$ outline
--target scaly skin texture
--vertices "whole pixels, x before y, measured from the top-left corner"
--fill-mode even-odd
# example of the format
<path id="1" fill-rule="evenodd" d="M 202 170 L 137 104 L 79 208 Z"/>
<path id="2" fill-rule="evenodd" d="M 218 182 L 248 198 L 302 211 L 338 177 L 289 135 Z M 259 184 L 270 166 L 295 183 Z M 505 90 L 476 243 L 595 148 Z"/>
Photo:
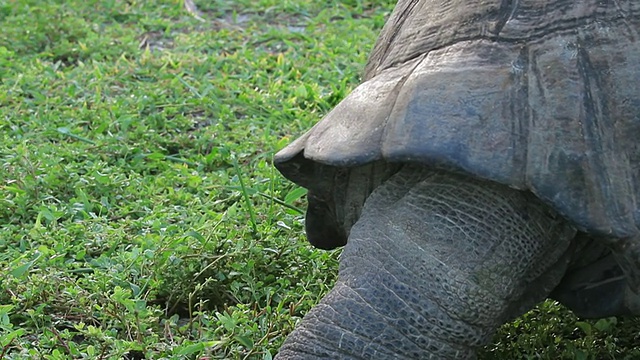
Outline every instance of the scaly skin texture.
<path id="1" fill-rule="evenodd" d="M 566 269 L 575 229 L 532 195 L 494 183 L 454 174 L 411 166 L 406 166 L 374 191 L 365 204 L 361 217 L 353 228 L 341 259 L 339 278 L 335 288 L 308 314 L 282 347 L 276 359 L 475 359 L 477 349 L 488 342 L 497 327 L 504 322 L 519 315 L 547 296 L 560 280 Z"/>

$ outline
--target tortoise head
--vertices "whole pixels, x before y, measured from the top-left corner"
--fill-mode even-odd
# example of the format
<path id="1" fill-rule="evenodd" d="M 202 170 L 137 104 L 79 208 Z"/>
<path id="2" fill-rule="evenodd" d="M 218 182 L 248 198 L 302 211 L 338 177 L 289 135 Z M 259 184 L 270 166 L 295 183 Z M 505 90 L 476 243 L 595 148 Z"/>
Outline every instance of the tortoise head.
<path id="1" fill-rule="evenodd" d="M 321 249 L 330 250 L 347 244 L 347 233 L 344 228 L 343 224 L 338 221 L 335 201 L 331 198 L 325 198 L 316 195 L 312 190 L 307 193 L 308 205 L 305 222 L 305 229 L 308 241 L 315 247 Z"/>

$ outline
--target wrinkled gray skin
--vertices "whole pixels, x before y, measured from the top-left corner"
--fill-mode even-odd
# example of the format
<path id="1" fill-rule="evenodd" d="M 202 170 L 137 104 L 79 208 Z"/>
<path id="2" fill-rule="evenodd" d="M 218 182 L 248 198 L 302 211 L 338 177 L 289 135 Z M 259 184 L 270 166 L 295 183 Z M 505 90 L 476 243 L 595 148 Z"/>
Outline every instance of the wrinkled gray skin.
<path id="1" fill-rule="evenodd" d="M 637 138 L 640 133 L 640 3 L 636 0 L 599 1 L 595 0 L 482 0 L 399 0 L 367 63 L 365 82 L 310 131 L 276 156 L 275 164 L 286 177 L 309 189 L 306 229 L 309 240 L 314 246 L 329 249 L 344 245 L 337 285 L 304 319 L 282 346 L 277 359 L 475 359 L 477 349 L 487 343 L 497 328 L 549 296 L 560 301 L 581 316 L 640 315 L 640 146 Z"/>
<path id="2" fill-rule="evenodd" d="M 367 201 L 360 219 L 353 228 L 342 256 L 338 283 L 289 338 L 280 351 L 277 359 L 464 359 L 473 357 L 477 348 L 487 342 L 497 327 L 545 298 L 560 280 L 566 269 L 570 253 L 570 243 L 576 230 L 533 196 L 496 184 L 450 173 L 406 167 L 377 189 Z"/>

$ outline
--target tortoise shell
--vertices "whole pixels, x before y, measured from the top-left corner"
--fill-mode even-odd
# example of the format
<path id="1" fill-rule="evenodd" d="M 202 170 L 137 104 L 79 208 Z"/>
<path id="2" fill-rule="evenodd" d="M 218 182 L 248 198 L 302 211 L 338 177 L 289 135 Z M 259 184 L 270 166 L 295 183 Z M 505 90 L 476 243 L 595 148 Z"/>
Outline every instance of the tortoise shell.
<path id="1" fill-rule="evenodd" d="M 458 0 L 400 0 L 378 39 L 366 67 L 364 81 L 317 125 L 275 156 L 275 164 L 286 177 L 310 189 L 310 206 L 307 217 L 309 237 L 324 248 L 344 244 L 350 226 L 357 218 L 358 206 L 340 204 L 347 187 L 367 193 L 350 202 L 359 203 L 401 163 L 417 163 L 459 171 L 533 193 L 564 216 L 581 231 L 598 238 L 616 240 L 608 242 L 629 260 L 621 266 L 636 275 L 640 270 L 640 0 L 500 0 L 480 1 Z M 354 169 L 363 169 L 357 177 L 373 173 L 378 177 L 360 188 L 345 180 Z"/>

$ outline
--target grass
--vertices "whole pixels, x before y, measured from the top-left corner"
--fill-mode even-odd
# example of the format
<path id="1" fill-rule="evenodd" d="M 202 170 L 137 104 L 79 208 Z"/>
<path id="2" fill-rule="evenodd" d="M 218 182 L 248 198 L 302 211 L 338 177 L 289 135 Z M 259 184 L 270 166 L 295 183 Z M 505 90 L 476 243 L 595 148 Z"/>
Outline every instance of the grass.
<path id="1" fill-rule="evenodd" d="M 303 237 L 304 192 L 281 177 L 270 164 L 273 154 L 311 126 L 357 84 L 368 53 L 393 3 L 381 0 L 196 1 L 198 12 L 185 10 L 182 0 L 119 1 L 0 0 L 0 194 L 0 333 L 0 359 L 217 359 L 270 359 L 296 323 L 330 288 L 336 275 L 338 253 L 313 250 Z M 550 301 L 501 329 L 482 359 L 628 359 L 640 357 L 640 323 L 630 318 L 583 322 Z"/>

